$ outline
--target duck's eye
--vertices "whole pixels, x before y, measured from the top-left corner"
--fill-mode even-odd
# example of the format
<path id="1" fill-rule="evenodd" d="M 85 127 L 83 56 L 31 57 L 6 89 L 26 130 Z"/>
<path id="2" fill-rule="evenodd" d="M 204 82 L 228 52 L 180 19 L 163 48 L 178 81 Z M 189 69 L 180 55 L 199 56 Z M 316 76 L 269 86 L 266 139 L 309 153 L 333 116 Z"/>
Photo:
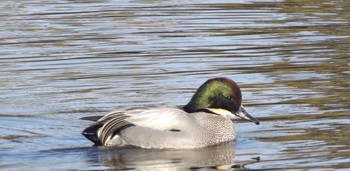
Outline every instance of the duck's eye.
<path id="1" fill-rule="evenodd" d="M 233 96 L 228 96 L 228 99 L 232 100 L 233 98 Z"/>

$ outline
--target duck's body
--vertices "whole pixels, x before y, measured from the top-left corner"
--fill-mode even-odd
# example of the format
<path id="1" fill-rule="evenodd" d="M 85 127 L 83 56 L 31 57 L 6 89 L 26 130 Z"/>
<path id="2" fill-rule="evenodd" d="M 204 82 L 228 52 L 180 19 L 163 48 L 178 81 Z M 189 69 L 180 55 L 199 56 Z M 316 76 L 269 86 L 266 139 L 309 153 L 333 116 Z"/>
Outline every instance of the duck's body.
<path id="1" fill-rule="evenodd" d="M 229 141 L 235 139 L 235 134 L 232 123 L 230 120 L 218 115 L 209 114 L 205 112 L 197 112 L 189 114 L 180 108 L 168 106 L 154 106 L 154 107 L 116 111 L 110 113 L 97 121 L 100 123 L 104 123 L 105 128 L 111 126 L 112 129 L 116 125 L 118 118 L 123 118 L 125 123 L 121 123 L 120 128 L 125 127 L 124 124 L 130 127 L 116 131 L 118 135 L 101 140 L 105 146 L 118 146 L 131 145 L 146 148 L 171 148 L 175 149 L 184 148 L 197 148 L 217 144 L 221 142 Z M 107 133 L 106 131 L 98 133 L 101 135 Z M 216 123 L 221 123 L 221 125 L 217 127 Z"/>
<path id="2" fill-rule="evenodd" d="M 230 116 L 234 114 L 243 118 L 259 124 L 257 120 L 246 113 L 241 104 L 241 93 L 239 87 L 233 81 L 226 78 L 215 78 L 208 81 L 202 85 L 187 105 L 183 107 L 159 106 L 125 110 L 117 110 L 110 113 L 97 120 L 97 123 L 87 128 L 83 131 L 83 135 L 93 142 L 97 145 L 110 146 L 123 146 L 128 145 L 146 148 L 161 148 L 182 149 L 199 148 L 214 145 L 235 139 L 235 131 Z"/>

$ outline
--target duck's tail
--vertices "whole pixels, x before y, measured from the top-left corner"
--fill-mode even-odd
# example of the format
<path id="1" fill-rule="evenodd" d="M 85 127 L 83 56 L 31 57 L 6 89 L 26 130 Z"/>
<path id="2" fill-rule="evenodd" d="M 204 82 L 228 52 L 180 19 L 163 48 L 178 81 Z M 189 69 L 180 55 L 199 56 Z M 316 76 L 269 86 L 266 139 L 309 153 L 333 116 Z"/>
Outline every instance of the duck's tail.
<path id="1" fill-rule="evenodd" d="M 95 124 L 85 129 L 82 133 L 82 135 L 83 135 L 88 139 L 97 145 L 97 146 L 102 145 L 102 143 L 100 139 L 98 137 L 98 131 L 102 126 L 102 124 L 98 123 L 96 124 Z"/>

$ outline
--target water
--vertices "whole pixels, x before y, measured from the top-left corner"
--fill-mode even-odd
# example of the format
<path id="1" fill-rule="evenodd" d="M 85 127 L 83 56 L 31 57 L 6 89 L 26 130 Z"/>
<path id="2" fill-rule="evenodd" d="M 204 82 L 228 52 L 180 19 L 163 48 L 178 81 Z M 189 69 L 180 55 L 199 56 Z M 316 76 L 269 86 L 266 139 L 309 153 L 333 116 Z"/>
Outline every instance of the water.
<path id="1" fill-rule="evenodd" d="M 133 1 L 129 0 L 123 1 L 32 1 L 1 1 L 0 10 L 0 170 L 104 170 L 108 169 L 163 170 L 207 169 L 268 170 L 347 170 L 350 166 L 349 116 L 350 112 L 350 39 L 349 18 L 350 2 L 342 0 L 283 0 L 197 1 L 151 1 L 147 0 Z M 79 133 L 92 123 L 79 119 L 86 116 L 101 115 L 113 109 L 158 104 L 185 105 L 198 86 L 208 79 L 223 76 L 236 80 L 241 87 L 246 110 L 262 122 L 259 126 L 237 119 L 234 123 L 238 133 L 238 141 L 198 150 L 150 150 L 130 148 L 122 149 L 109 149 L 95 147 Z"/>

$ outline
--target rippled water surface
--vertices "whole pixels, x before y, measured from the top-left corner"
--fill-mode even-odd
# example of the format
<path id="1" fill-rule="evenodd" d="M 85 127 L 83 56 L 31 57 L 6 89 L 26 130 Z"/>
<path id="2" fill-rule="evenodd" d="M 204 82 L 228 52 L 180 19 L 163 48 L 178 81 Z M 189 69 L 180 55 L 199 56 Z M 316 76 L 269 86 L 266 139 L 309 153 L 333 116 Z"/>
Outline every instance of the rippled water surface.
<path id="1" fill-rule="evenodd" d="M 166 170 L 195 169 L 268 170 L 347 170 L 350 166 L 350 29 L 350 0 L 244 0 L 233 1 L 223 0 L 216 1 L 204 0 L 174 1 L 144 0 L 64 1 L 4 0 L 0 5 L 0 170 L 90 170 L 125 169 L 148 170 L 161 169 Z M 112 109 L 157 104 L 183 105 L 187 103 L 197 87 L 209 78 L 225 76 L 233 79 L 239 84 L 243 92 L 243 101 L 248 112 L 262 121 L 259 126 L 236 119 L 234 123 L 238 133 L 238 141 L 198 150 L 151 150 L 131 148 L 111 149 L 95 147 L 79 133 L 92 122 L 79 119 L 86 116 L 102 115 Z"/>

